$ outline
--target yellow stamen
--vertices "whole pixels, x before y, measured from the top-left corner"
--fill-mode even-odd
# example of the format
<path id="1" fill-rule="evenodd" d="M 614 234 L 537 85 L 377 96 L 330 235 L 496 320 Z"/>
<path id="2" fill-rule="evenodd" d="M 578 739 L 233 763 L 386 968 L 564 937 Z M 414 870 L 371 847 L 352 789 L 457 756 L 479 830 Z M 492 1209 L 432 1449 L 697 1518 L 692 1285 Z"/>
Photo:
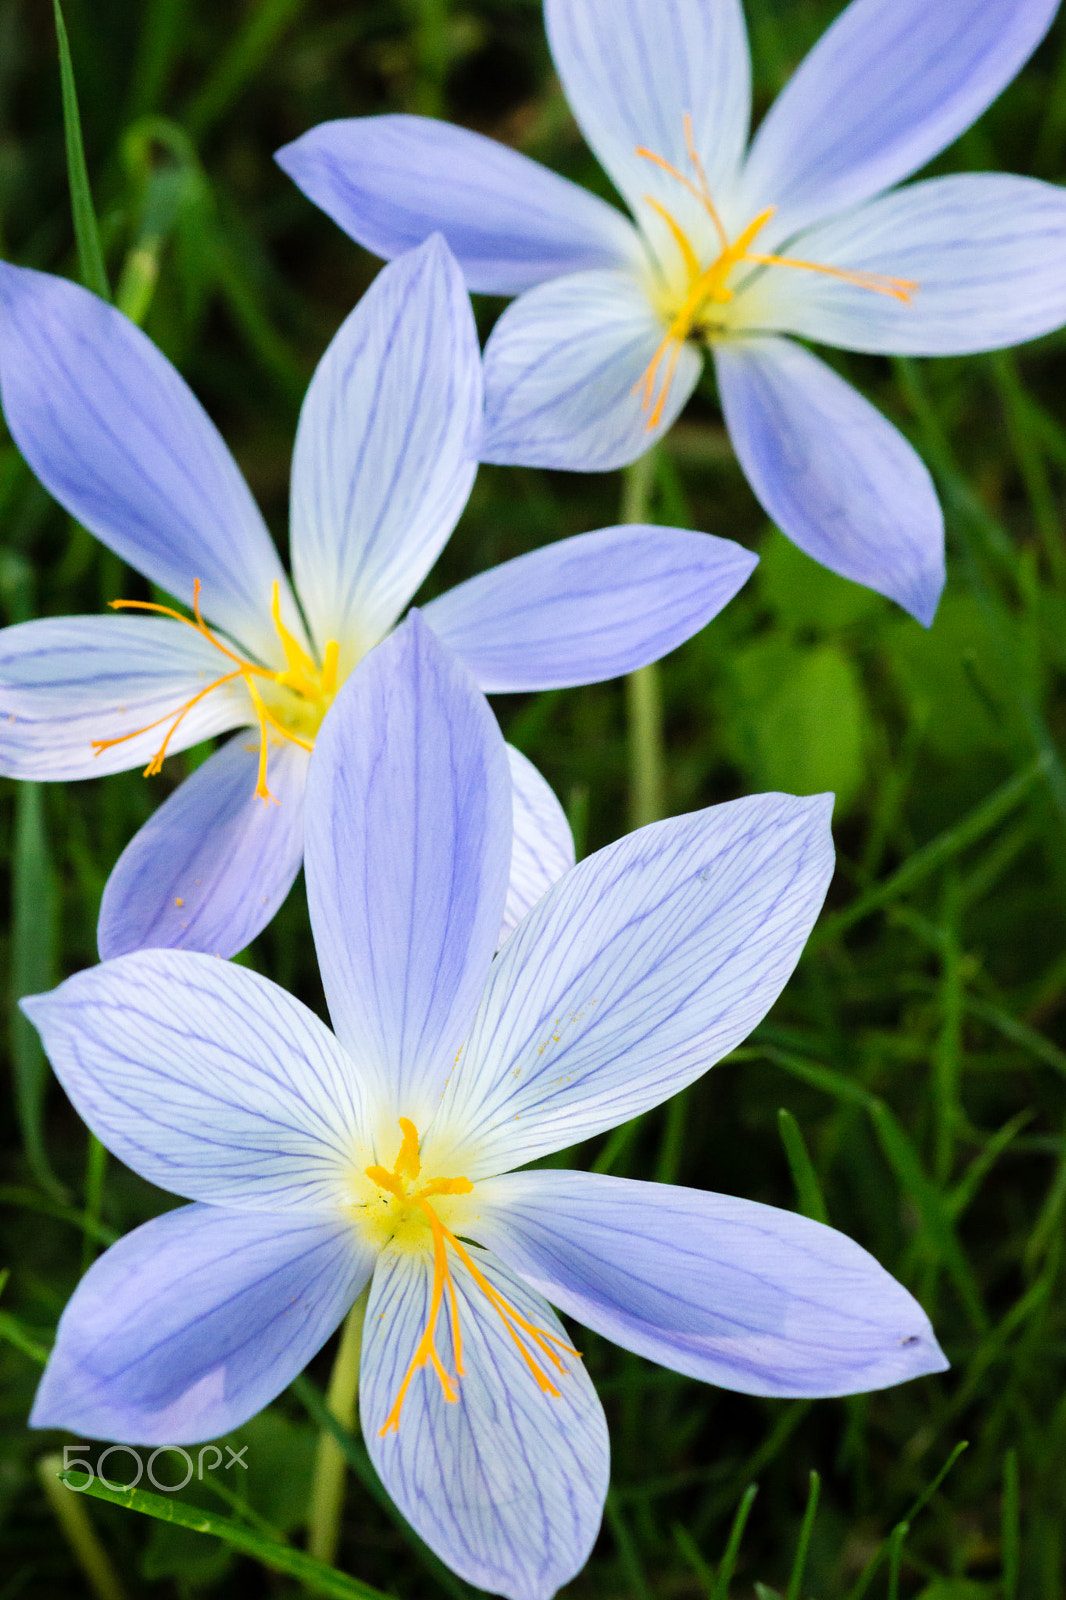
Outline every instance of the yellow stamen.
<path id="1" fill-rule="evenodd" d="M 452 1404 L 458 1401 L 457 1380 L 464 1375 L 458 1298 L 448 1259 L 449 1245 L 503 1322 L 541 1391 L 558 1398 L 561 1393 L 535 1352 L 546 1358 L 561 1375 L 568 1369 L 557 1351 L 561 1350 L 579 1358 L 579 1352 L 561 1338 L 532 1324 L 517 1311 L 484 1275 L 460 1240 L 443 1224 L 429 1201 L 432 1197 L 472 1193 L 473 1185 L 466 1177 L 433 1179 L 411 1194 L 407 1183 L 417 1181 L 420 1171 L 417 1131 L 409 1119 L 401 1118 L 403 1141 L 392 1171 L 377 1164 L 364 1169 L 373 1182 L 400 1201 L 404 1209 L 417 1208 L 429 1224 L 434 1250 L 434 1272 L 427 1322 L 395 1398 L 394 1404 L 379 1434 L 398 1431 L 403 1404 L 415 1372 L 431 1364 L 440 1384 L 445 1401 Z M 436 1347 L 436 1325 L 447 1293 L 456 1378 L 446 1372 Z"/>
<path id="2" fill-rule="evenodd" d="M 403 1136 L 400 1150 L 395 1165 L 395 1170 L 397 1174 L 414 1182 L 420 1174 L 419 1139 L 415 1125 L 408 1118 L 400 1118 L 399 1123 Z"/>
<path id="3" fill-rule="evenodd" d="M 671 308 L 667 331 L 633 390 L 640 395 L 648 432 L 658 427 L 671 389 L 684 342 L 692 336 L 711 306 L 730 303 L 735 293 L 727 279 L 741 265 L 783 267 L 819 273 L 907 304 L 920 286 L 917 282 L 879 273 L 846 269 L 790 257 L 751 251 L 750 247 L 775 213 L 775 207 L 766 208 L 731 242 L 714 202 L 696 145 L 691 115 L 687 111 L 683 118 L 686 153 L 696 175 L 695 182 L 666 159 L 643 146 L 636 146 L 636 154 L 672 176 L 708 212 L 718 240 L 718 254 L 704 267 L 690 238 L 665 205 L 649 194 L 643 198 L 667 228 L 681 258 L 688 283 L 675 309 Z"/>
<path id="4" fill-rule="evenodd" d="M 701 270 L 699 259 L 689 240 L 677 222 L 662 204 L 649 194 L 645 194 L 643 198 L 648 205 L 658 214 L 668 227 L 683 258 L 686 266 L 693 278 L 698 277 Z"/>
<path id="5" fill-rule="evenodd" d="M 169 723 L 161 745 L 144 770 L 145 777 L 159 773 L 171 739 L 186 715 L 210 693 L 227 684 L 242 678 L 252 703 L 260 733 L 260 749 L 255 796 L 267 803 L 278 803 L 266 784 L 269 731 L 309 752 L 313 747 L 313 737 L 305 737 L 276 714 L 265 701 L 258 683 L 273 685 L 296 694 L 298 706 L 306 706 L 313 720 L 316 713 L 319 721 L 336 693 L 340 644 L 332 638 L 326 642 L 321 669 L 281 619 L 280 583 L 274 582 L 271 613 L 287 664 L 284 672 L 268 669 L 236 653 L 204 622 L 200 607 L 201 581 L 194 580 L 192 619 L 171 607 L 155 603 L 120 599 L 109 602 L 112 609 L 145 611 L 165 616 L 188 626 L 205 638 L 227 660 L 234 663 L 234 670 L 221 675 L 177 709 L 151 723 L 116 738 L 91 741 L 94 755 Z"/>

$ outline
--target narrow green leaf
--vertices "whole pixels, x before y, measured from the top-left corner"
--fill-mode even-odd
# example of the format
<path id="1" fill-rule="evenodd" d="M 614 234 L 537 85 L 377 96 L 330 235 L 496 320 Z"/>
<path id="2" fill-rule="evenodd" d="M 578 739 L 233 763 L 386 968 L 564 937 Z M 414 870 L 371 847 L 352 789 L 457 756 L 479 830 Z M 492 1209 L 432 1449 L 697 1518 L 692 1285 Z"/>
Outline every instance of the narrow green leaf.
<path id="1" fill-rule="evenodd" d="M 162 1521 L 220 1538 L 232 1548 L 256 1560 L 269 1569 L 295 1578 L 312 1592 L 338 1600 L 389 1600 L 381 1591 L 338 1571 L 287 1545 L 275 1543 L 256 1531 L 234 1520 L 197 1508 L 177 1499 L 138 1489 L 112 1489 L 86 1474 L 71 1470 L 58 1472 L 57 1477 L 71 1492 L 84 1493 Z"/>
<path id="2" fill-rule="evenodd" d="M 968 1447 L 968 1441 L 960 1441 L 952 1451 L 944 1465 L 931 1482 L 916 1500 L 905 1515 L 872 1555 L 853 1586 L 848 1592 L 844 1600 L 861 1600 L 865 1596 L 874 1577 L 885 1560 L 897 1547 L 902 1551 L 902 1542 L 918 1514 L 922 1511 L 950 1472 L 961 1455 Z"/>
<path id="3" fill-rule="evenodd" d="M 916 1149 L 893 1114 L 884 1103 L 874 1100 L 868 1108 L 884 1153 L 904 1192 L 917 1209 L 922 1221 L 925 1240 L 951 1277 L 974 1326 L 979 1331 L 987 1331 L 989 1324 L 970 1265 L 958 1241 L 948 1206 L 940 1190 L 926 1173 Z"/>
<path id="4" fill-rule="evenodd" d="M 0 1205 L 19 1207 L 68 1223 L 82 1232 L 89 1232 L 98 1243 L 104 1246 L 114 1243 L 119 1236 L 116 1230 L 95 1221 L 84 1212 L 62 1201 L 43 1194 L 28 1186 L 0 1185 Z"/>
<path id="5" fill-rule="evenodd" d="M 899 1600 L 899 1582 L 904 1546 L 909 1530 L 909 1523 L 903 1522 L 893 1529 L 889 1542 L 888 1600 Z"/>
<path id="6" fill-rule="evenodd" d="M 86 1504 L 61 1482 L 62 1457 L 58 1454 L 43 1456 L 37 1464 L 38 1477 L 61 1530 L 97 1600 L 125 1600 L 126 1592 L 105 1548 L 92 1525 Z"/>
<path id="7" fill-rule="evenodd" d="M 704 1559 L 693 1537 L 681 1523 L 673 1523 L 672 1532 L 676 1544 L 682 1556 L 692 1570 L 704 1593 L 709 1600 L 713 1593 L 714 1577 L 713 1571 Z"/>
<path id="8" fill-rule="evenodd" d="M 869 1107 L 875 1103 L 875 1098 L 864 1087 L 842 1073 L 765 1040 L 773 1031 L 759 1029 L 751 1036 L 767 1059 L 801 1080 L 840 1100 Z"/>
<path id="9" fill-rule="evenodd" d="M 200 137 L 224 110 L 228 108 L 270 58 L 285 30 L 294 23 L 307 0 L 262 0 L 250 10 L 244 27 L 233 36 L 231 42 L 191 103 L 185 120 L 193 133 Z"/>
<path id="10" fill-rule="evenodd" d="M 1010 1448 L 1005 1454 L 1003 1468 L 1003 1491 L 1001 1523 L 1002 1600 L 1017 1600 L 1021 1539 L 1020 1494 L 1018 1460 L 1016 1450 Z"/>
<path id="11" fill-rule="evenodd" d="M 1049 761 L 1044 755 L 1019 772 L 963 818 L 913 854 L 895 873 L 860 896 L 849 906 L 825 919 L 815 931 L 809 944 L 821 945 L 836 937 L 867 916 L 887 905 L 952 860 L 1005 819 L 1026 797 L 1040 778 L 1048 773 Z"/>
<path id="12" fill-rule="evenodd" d="M 11 1313 L 0 1311 L 0 1337 L 37 1364 L 43 1366 L 48 1358 L 49 1350 L 26 1332 L 19 1319 Z"/>
<path id="13" fill-rule="evenodd" d="M 88 1138 L 85 1186 L 85 1215 L 88 1222 L 83 1234 L 82 1259 L 82 1272 L 86 1272 L 94 1259 L 96 1242 L 101 1224 L 105 1183 L 108 1165 L 108 1150 L 90 1131 Z"/>
<path id="14" fill-rule="evenodd" d="M 414 50 L 416 61 L 416 80 L 411 103 L 412 110 L 425 116 L 440 117 L 444 115 L 444 88 L 451 57 L 451 43 L 449 29 L 449 0 L 409 0 L 412 12 Z"/>
<path id="15" fill-rule="evenodd" d="M 609 1490 L 605 1506 L 605 1518 L 613 1534 L 617 1547 L 620 1565 L 626 1577 L 633 1600 L 654 1600 L 642 1567 L 636 1542 L 629 1528 L 616 1496 Z"/>
<path id="16" fill-rule="evenodd" d="M 17 1112 L 26 1160 L 35 1178 L 51 1195 L 62 1199 L 62 1189 L 47 1159 L 44 1136 L 44 1102 L 50 1073 L 37 1032 L 14 1003 L 23 996 L 47 990 L 54 985 L 57 930 L 57 897 L 47 838 L 42 787 L 26 781 L 18 786 L 15 799 L 11 983 L 11 1046 Z"/>
<path id="17" fill-rule="evenodd" d="M 758 1491 L 758 1484 L 750 1484 L 745 1491 L 734 1518 L 726 1548 L 719 1567 L 710 1600 L 728 1600 L 728 1593 L 743 1537 L 745 1527 Z"/>
<path id="18" fill-rule="evenodd" d="M 68 38 L 59 0 L 53 0 L 60 66 L 66 154 L 73 223 L 78 253 L 80 275 L 84 285 L 103 299 L 110 300 L 110 292 L 86 165 L 77 95 Z"/>
<path id="19" fill-rule="evenodd" d="M 792 1568 L 786 1593 L 785 1600 L 800 1600 L 801 1588 L 810 1541 L 817 1512 L 821 1481 L 818 1472 L 811 1470 L 809 1480 L 809 1493 Z"/>
<path id="20" fill-rule="evenodd" d="M 828 1223 L 828 1213 L 820 1185 L 798 1124 L 792 1113 L 785 1108 L 780 1108 L 778 1112 L 778 1126 L 796 1190 L 801 1212 L 806 1216 L 822 1223 Z"/>

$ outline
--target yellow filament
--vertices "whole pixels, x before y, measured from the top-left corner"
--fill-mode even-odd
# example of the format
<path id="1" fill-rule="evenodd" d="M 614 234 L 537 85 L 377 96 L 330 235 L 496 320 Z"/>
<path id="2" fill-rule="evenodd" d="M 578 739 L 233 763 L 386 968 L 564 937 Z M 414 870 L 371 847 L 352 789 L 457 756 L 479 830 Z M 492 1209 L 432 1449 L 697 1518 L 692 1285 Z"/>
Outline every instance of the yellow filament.
<path id="1" fill-rule="evenodd" d="M 659 425 L 676 373 L 681 349 L 709 305 L 729 303 L 734 294 L 727 281 L 734 269 L 743 264 L 777 266 L 819 273 L 908 304 L 919 283 L 879 273 L 851 270 L 785 256 L 752 252 L 749 247 L 776 212 L 771 206 L 754 218 L 732 243 L 716 208 L 696 146 L 691 115 L 686 112 L 683 117 L 686 152 L 697 178 L 695 182 L 671 163 L 646 147 L 636 146 L 636 154 L 670 175 L 703 206 L 711 220 L 719 242 L 718 255 L 704 268 L 690 239 L 666 206 L 649 194 L 643 199 L 666 225 L 683 261 L 688 280 L 688 287 L 644 373 L 634 387 L 647 414 L 646 428 L 649 432 Z"/>
<path id="2" fill-rule="evenodd" d="M 201 581 L 194 580 L 193 619 L 166 605 L 121 599 L 110 602 L 111 609 L 147 611 L 174 619 L 201 634 L 235 669 L 221 675 L 175 710 L 151 723 L 117 738 L 91 741 L 95 755 L 163 725 L 170 724 L 160 746 L 143 771 L 146 777 L 159 773 L 172 737 L 187 714 L 213 691 L 239 678 L 243 679 L 253 705 L 260 732 L 260 751 L 255 795 L 264 801 L 278 803 L 267 787 L 268 730 L 310 752 L 314 741 L 301 736 L 277 717 L 265 703 L 256 679 L 291 690 L 301 699 L 325 712 L 336 692 L 339 654 L 338 640 L 327 640 L 321 670 L 282 621 L 279 582 L 274 583 L 271 609 L 273 621 L 285 655 L 286 669 L 280 673 L 257 665 L 233 651 L 206 625 L 200 610 Z"/>
<path id="3" fill-rule="evenodd" d="M 411 1194 L 407 1183 L 417 1180 L 420 1172 L 417 1131 L 409 1119 L 399 1119 L 404 1138 L 392 1171 L 377 1164 L 366 1168 L 366 1176 L 401 1202 L 404 1208 L 418 1208 L 429 1224 L 434 1250 L 434 1274 L 427 1322 L 379 1436 L 398 1430 L 402 1407 L 415 1372 L 431 1364 L 440 1384 L 446 1403 L 458 1402 L 457 1380 L 463 1376 L 462 1339 L 457 1293 L 447 1255 L 450 1246 L 503 1322 L 541 1391 L 558 1398 L 561 1394 L 534 1351 L 547 1358 L 561 1375 L 567 1368 L 554 1346 L 577 1357 L 580 1353 L 563 1340 L 526 1320 L 487 1279 L 458 1238 L 446 1228 L 429 1202 L 433 1196 L 471 1193 L 474 1185 L 465 1177 L 433 1179 Z M 436 1347 L 436 1325 L 447 1293 L 455 1366 L 454 1379 L 445 1369 Z"/>

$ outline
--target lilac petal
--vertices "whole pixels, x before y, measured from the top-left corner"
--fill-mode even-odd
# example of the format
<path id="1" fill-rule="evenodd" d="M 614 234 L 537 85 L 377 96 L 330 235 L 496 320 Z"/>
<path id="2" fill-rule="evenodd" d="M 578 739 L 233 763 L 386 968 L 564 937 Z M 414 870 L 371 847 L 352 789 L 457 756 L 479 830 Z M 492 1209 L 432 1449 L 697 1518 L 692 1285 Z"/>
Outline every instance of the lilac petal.
<path id="1" fill-rule="evenodd" d="M 445 543 L 467 499 L 475 475 L 482 414 L 481 360 L 470 302 L 456 264 L 438 235 L 384 269 L 335 337 L 313 376 L 301 413 L 292 468 L 292 557 L 295 582 L 320 651 L 330 638 L 341 642 L 341 676 L 384 635 L 416 590 Z"/>
<path id="2" fill-rule="evenodd" d="M 731 541 L 673 528 L 628 524 L 565 539 L 519 557 L 472 578 L 424 607 L 426 622 L 464 662 L 485 693 L 525 691 L 596 682 L 624 674 L 660 658 L 702 628 L 739 590 L 757 563 L 757 557 Z"/>
<path id="3" fill-rule="evenodd" d="M 432 1366 L 413 1374 L 396 1430 L 380 1435 L 428 1319 L 433 1268 L 429 1256 L 386 1250 L 375 1272 L 366 1316 L 359 1400 L 364 1435 L 373 1463 L 394 1501 L 422 1539 L 463 1579 L 510 1600 L 547 1600 L 585 1564 L 598 1531 L 609 1477 L 609 1447 L 603 1410 L 580 1358 L 563 1350 L 564 1373 L 542 1358 L 558 1389 L 557 1397 L 541 1391 L 502 1320 L 465 1267 L 453 1257 L 449 1260 L 459 1307 L 463 1368 L 455 1403 L 447 1403 Z M 524 1318 L 569 1345 L 567 1333 L 544 1300 L 492 1256 L 474 1249 L 478 1269 Z M 457 1371 L 448 1313 L 443 1309 L 436 1326 L 436 1346 L 447 1372 Z"/>
<path id="4" fill-rule="evenodd" d="M 620 1345 L 694 1378 L 746 1393 L 780 1396 L 829 1396 L 874 1390 L 947 1368 L 926 1316 L 912 1296 L 856 1243 L 842 1233 L 794 1213 L 733 1197 L 582 1172 L 535 1171 L 509 1174 L 480 1184 L 477 1237 L 526 1281 L 572 1316 Z"/>
<path id="5" fill-rule="evenodd" d="M 18 447 L 42 482 L 67 510 L 126 561 L 189 605 L 195 579 L 201 579 L 203 613 L 266 659 L 278 648 L 269 614 L 274 583 L 278 583 L 291 627 L 301 629 L 274 546 L 244 481 L 212 422 L 178 373 L 139 329 L 119 312 L 72 281 L 0 263 L 0 390 L 7 422 Z"/>
<path id="6" fill-rule="evenodd" d="M 707 211 L 677 180 L 636 152 L 644 147 L 671 164 L 693 184 L 699 176 L 687 153 L 684 114 L 691 116 L 694 145 L 715 200 L 720 202 L 734 183 L 747 139 L 750 115 L 751 75 L 744 16 L 737 0 L 545 0 L 545 19 L 552 53 L 570 105 L 586 139 L 644 227 L 659 221 L 643 197 L 653 195 L 691 236 L 706 229 Z"/>
<path id="7" fill-rule="evenodd" d="M 642 456 L 676 420 L 699 378 L 703 358 L 690 343 L 680 347 L 676 372 L 660 417 L 652 427 L 638 391 L 666 333 L 639 278 L 629 273 L 600 271 L 575 274 L 532 290 L 508 307 L 494 328 L 485 348 L 485 437 L 480 456 L 487 462 L 587 471 L 611 470 Z"/>
<path id="8" fill-rule="evenodd" d="M 848 270 L 892 276 L 915 284 L 905 301 L 820 273 L 779 269 L 765 274 L 758 284 L 759 315 L 747 325 L 773 328 L 853 350 L 921 355 L 962 354 L 1007 346 L 1040 336 L 1066 323 L 1066 195 L 1061 188 L 1028 178 L 997 174 L 963 174 L 916 183 L 884 196 L 802 235 L 791 248 L 803 259 Z"/>
<path id="9" fill-rule="evenodd" d="M 462 667 L 415 613 L 367 658 L 343 688 L 322 726 L 311 761 L 306 806 L 306 872 L 308 899 L 325 992 L 335 1029 L 373 1082 L 381 1117 L 406 1116 L 422 1130 L 434 1110 L 483 988 L 502 923 L 512 849 L 511 784 L 503 739 L 486 702 Z"/>
<path id="10" fill-rule="evenodd" d="M 929 0 L 852 0 L 803 62 L 767 114 L 753 142 L 742 184 L 750 216 L 771 204 L 779 208 L 764 239 L 772 241 L 870 197 L 909 176 L 947 146 L 975 120 L 1014 77 L 1043 38 L 1058 8 L 1059 0 L 958 0 L 931 4 Z"/>
<path id="11" fill-rule="evenodd" d="M 82 779 L 148 764 L 159 749 L 179 711 L 231 665 L 197 632 L 169 619 L 106 615 L 39 619 L 0 630 L 0 774 L 32 780 Z M 249 720 L 252 710 L 245 686 L 239 681 L 216 688 L 180 719 L 166 748 L 173 753 Z M 106 749 L 94 751 L 93 741 L 122 740 Z"/>
<path id="12" fill-rule="evenodd" d="M 288 894 L 301 865 L 303 850 L 303 799 L 309 755 L 291 742 L 268 747 L 267 781 L 274 800 L 266 803 L 255 795 L 260 748 L 257 730 L 236 737 L 215 753 L 175 790 L 127 845 L 111 873 L 102 897 L 97 942 L 102 960 L 143 948 L 180 948 L 228 958 L 239 952 L 270 922 Z"/>
<path id="13" fill-rule="evenodd" d="M 308 1218 L 281 1219 L 193 1204 L 162 1215 L 122 1238 L 90 1267 L 61 1317 L 56 1343 L 37 1393 L 30 1424 L 61 1428 L 78 1435 L 143 1445 L 191 1443 L 218 1436 L 245 1422 L 282 1391 L 321 1347 L 359 1295 L 373 1268 L 373 1257 L 347 1225 L 321 1225 Z M 111 1479 L 124 1482 L 130 1462 L 120 1458 L 109 1464 Z"/>
<path id="14" fill-rule="evenodd" d="M 276 152 L 275 159 L 297 186 L 359 244 L 388 260 L 421 243 L 434 231 L 441 232 L 459 263 L 469 290 L 511 296 L 556 276 L 586 268 L 619 266 L 639 259 L 639 243 L 630 224 L 613 206 L 497 141 L 467 129 L 420 116 L 395 114 L 325 122 Z"/>
<path id="15" fill-rule="evenodd" d="M 933 620 L 945 579 L 943 518 L 929 472 L 907 441 L 863 396 L 812 354 L 787 339 L 761 338 L 717 346 L 714 356 L 722 408 L 737 457 L 767 515 L 806 553 L 836 573 L 893 598 L 927 627 Z"/>
<path id="16" fill-rule="evenodd" d="M 498 944 L 502 944 L 530 909 L 557 880 L 575 864 L 573 837 L 564 811 L 550 786 L 533 764 L 513 746 L 507 745 L 512 785 L 514 836 L 507 899 Z"/>
<path id="17" fill-rule="evenodd" d="M 357 1067 L 316 1015 L 276 985 L 253 972 L 198 953 L 154 949 L 126 955 L 75 975 L 53 991 L 20 1002 L 39 1033 L 54 1069 L 83 1120 L 113 1153 L 152 1183 L 184 1197 L 251 1211 L 297 1211 L 330 1219 L 346 1201 L 353 1163 L 363 1142 L 363 1089 Z"/>
<path id="18" fill-rule="evenodd" d="M 831 795 L 804 799 L 769 793 L 644 827 L 582 861 L 535 904 L 496 959 L 458 1074 L 450 1081 L 433 1133 L 433 1159 L 442 1171 L 458 1170 L 473 1180 L 518 1165 L 623 1122 L 666 1099 L 735 1047 L 768 1010 L 794 968 L 821 904 L 832 870 Z"/>

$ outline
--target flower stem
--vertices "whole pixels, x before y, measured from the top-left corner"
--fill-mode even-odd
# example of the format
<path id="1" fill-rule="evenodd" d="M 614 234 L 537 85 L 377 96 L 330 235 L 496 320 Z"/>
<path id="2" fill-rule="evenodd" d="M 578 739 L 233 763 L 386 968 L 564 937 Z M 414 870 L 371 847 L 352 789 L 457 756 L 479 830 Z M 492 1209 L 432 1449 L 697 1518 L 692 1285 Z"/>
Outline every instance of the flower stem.
<path id="1" fill-rule="evenodd" d="M 636 828 L 658 819 L 665 814 L 665 774 L 660 673 L 658 663 L 652 663 L 630 674 L 626 681 L 626 702 L 629 733 L 630 827 Z M 649 507 L 655 472 L 655 450 L 650 450 L 625 470 L 622 503 L 622 521 L 629 523 L 649 521 Z"/>
<path id="2" fill-rule="evenodd" d="M 311 1555 L 329 1565 L 334 1565 L 339 1540 L 346 1467 L 345 1455 L 332 1432 L 324 1428 L 319 1436 L 309 1506 L 308 1550 Z M 328 1410 L 344 1430 L 351 1431 L 354 1426 L 364 1319 L 369 1293 L 369 1284 L 353 1305 L 345 1321 L 326 1396 Z"/>
<path id="3" fill-rule="evenodd" d="M 57 1453 L 44 1456 L 38 1461 L 38 1478 L 65 1539 L 80 1566 L 88 1587 L 97 1600 L 126 1600 L 126 1593 L 106 1551 L 91 1522 L 86 1504 L 77 1491 L 73 1491 L 58 1476 L 64 1465 L 62 1456 Z"/>

